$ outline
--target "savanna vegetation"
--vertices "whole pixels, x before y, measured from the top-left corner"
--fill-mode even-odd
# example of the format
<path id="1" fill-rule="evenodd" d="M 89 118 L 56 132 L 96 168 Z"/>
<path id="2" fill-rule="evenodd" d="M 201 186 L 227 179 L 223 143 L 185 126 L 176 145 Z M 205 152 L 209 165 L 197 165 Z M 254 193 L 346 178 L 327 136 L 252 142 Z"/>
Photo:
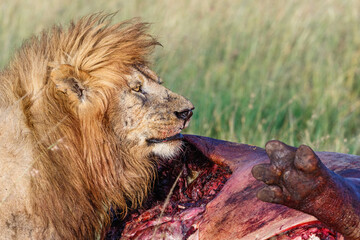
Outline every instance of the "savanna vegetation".
<path id="1" fill-rule="evenodd" d="M 285 0 L 195 0 L 171 1 L 109 0 L 105 1 L 91 0 L 0 0 L 0 67 L 5 67 L 14 52 L 21 44 L 23 40 L 56 23 L 66 25 L 69 21 L 94 12 L 118 12 L 114 17 L 114 22 L 134 17 L 141 17 L 143 21 L 152 23 L 151 31 L 164 46 L 157 48 L 153 56 L 154 62 L 153 67 L 164 80 L 167 87 L 188 97 L 196 107 L 192 123 L 187 133 L 202 135 L 261 146 L 271 139 L 279 139 L 291 145 L 307 144 L 318 150 L 360 154 L 360 1 L 326 0 L 322 1 L 304 0 L 289 1 Z"/>

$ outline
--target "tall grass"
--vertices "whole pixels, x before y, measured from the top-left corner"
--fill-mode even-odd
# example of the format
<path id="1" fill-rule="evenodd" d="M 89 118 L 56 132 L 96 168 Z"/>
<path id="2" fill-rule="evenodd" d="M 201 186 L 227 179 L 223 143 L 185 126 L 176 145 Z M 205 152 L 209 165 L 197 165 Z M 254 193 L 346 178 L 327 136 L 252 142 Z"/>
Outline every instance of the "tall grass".
<path id="1" fill-rule="evenodd" d="M 186 132 L 261 146 L 268 140 L 277 138 L 293 145 L 305 143 L 319 150 L 333 151 L 360 154 L 360 92 L 359 69 L 360 53 L 360 2 L 353 0 L 346 1 L 338 0 L 321 1 L 305 0 L 244 0 L 240 1 L 222 0 L 147 1 L 133 0 L 110 0 L 106 1 L 84 0 L 50 0 L 46 1 L 0 0 L 0 65 L 4 66 L 23 39 L 55 23 L 66 24 L 69 20 L 91 13 L 100 11 L 109 12 L 118 11 L 115 21 L 140 16 L 145 21 L 153 23 L 152 30 L 164 47 L 158 48 L 154 55 L 154 69 L 165 79 L 166 86 L 188 97 L 196 107 L 191 126 Z"/>

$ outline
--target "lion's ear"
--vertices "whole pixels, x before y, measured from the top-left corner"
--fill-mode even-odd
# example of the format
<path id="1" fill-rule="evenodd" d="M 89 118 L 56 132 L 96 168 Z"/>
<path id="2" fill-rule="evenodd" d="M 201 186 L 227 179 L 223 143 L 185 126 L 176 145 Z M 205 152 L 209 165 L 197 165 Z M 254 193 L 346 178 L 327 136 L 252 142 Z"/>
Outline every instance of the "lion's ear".
<path id="1" fill-rule="evenodd" d="M 58 67 L 54 68 L 51 72 L 50 79 L 55 83 L 56 89 L 66 95 L 71 99 L 69 100 L 81 100 L 81 101 L 85 99 L 85 91 L 86 89 L 83 83 L 86 77 L 87 77 L 85 73 L 79 72 L 75 72 L 75 70 L 72 66 L 64 64 Z"/>

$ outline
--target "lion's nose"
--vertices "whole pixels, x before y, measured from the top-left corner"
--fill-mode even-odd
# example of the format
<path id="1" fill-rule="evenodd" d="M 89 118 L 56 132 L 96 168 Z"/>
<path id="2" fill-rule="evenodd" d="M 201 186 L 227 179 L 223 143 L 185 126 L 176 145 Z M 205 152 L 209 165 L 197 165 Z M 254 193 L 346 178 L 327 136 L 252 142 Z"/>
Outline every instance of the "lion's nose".
<path id="1" fill-rule="evenodd" d="M 180 112 L 174 111 L 176 112 L 174 112 L 177 117 L 178 118 L 184 120 L 186 120 L 190 119 L 193 114 L 192 110 L 195 108 L 191 108 L 193 109 L 187 109 Z"/>

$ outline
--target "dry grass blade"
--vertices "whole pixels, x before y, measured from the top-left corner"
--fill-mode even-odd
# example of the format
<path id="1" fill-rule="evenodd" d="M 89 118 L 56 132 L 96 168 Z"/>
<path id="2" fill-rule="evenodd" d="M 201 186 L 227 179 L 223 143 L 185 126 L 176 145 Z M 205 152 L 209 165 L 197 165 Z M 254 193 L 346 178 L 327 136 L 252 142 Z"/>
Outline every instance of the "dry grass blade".
<path id="1" fill-rule="evenodd" d="M 164 212 L 168 205 L 170 201 L 170 199 L 177 184 L 177 183 L 183 172 L 183 170 L 181 170 L 181 171 L 178 175 L 169 192 L 166 198 L 162 207 L 161 212 L 158 218 L 159 219 L 161 219 L 164 213 Z M 160 226 L 160 224 L 157 224 L 153 232 L 153 234 L 151 238 L 151 240 L 155 240 L 156 234 L 157 231 Z"/>

